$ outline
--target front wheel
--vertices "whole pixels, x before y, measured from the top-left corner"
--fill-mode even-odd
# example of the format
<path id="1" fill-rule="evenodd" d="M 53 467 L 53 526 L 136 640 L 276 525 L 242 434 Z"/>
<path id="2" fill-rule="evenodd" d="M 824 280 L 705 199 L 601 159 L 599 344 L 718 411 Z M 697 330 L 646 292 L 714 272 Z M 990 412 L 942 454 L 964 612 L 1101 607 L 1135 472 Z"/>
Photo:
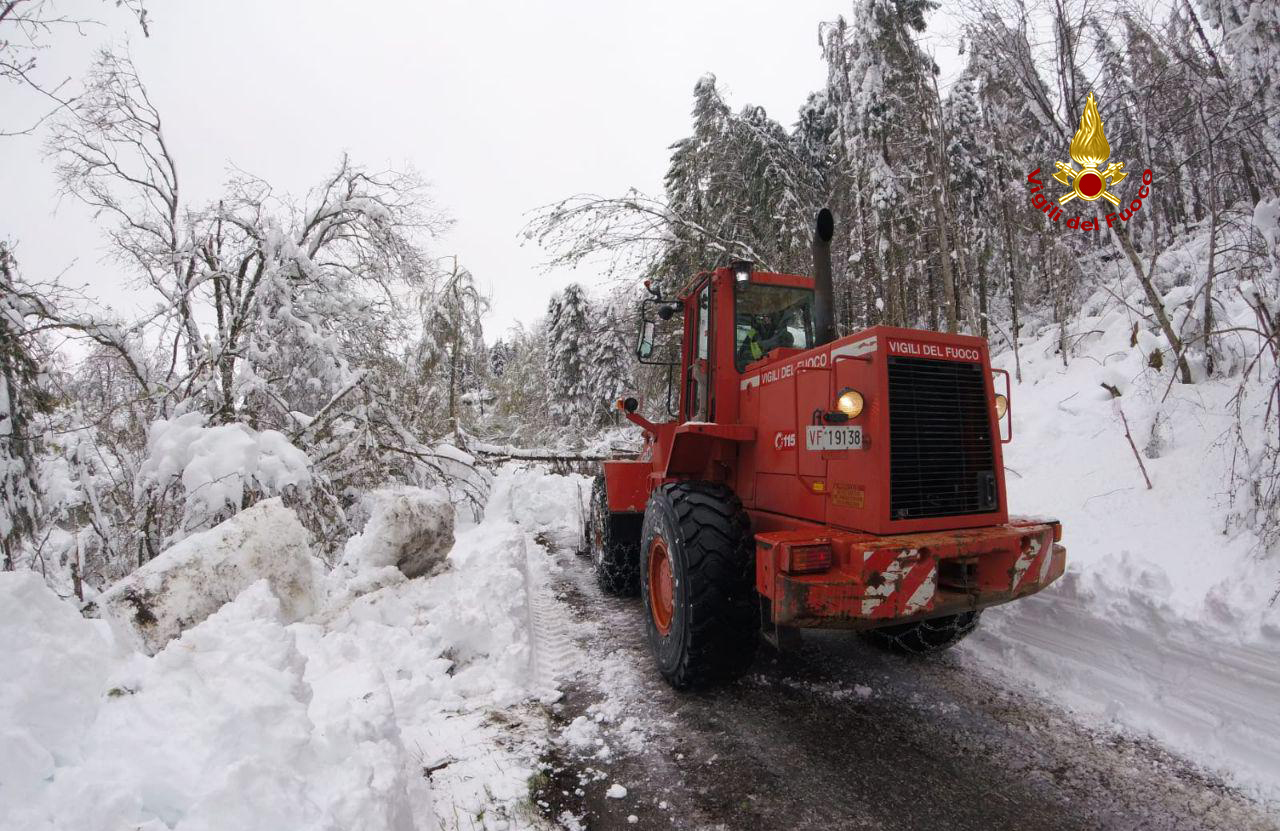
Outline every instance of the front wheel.
<path id="1" fill-rule="evenodd" d="M 980 611 L 972 611 L 902 624 L 891 625 L 863 632 L 863 637 L 875 646 L 898 654 L 919 655 L 940 652 L 953 646 L 975 630 L 979 621 Z"/>
<path id="2" fill-rule="evenodd" d="M 754 585 L 754 543 L 746 513 L 732 491 L 724 485 L 694 482 L 664 485 L 651 495 L 645 515 L 640 550 L 640 582 L 649 639 L 660 673 L 678 690 L 731 680 L 744 674 L 752 662 L 759 637 Z"/>

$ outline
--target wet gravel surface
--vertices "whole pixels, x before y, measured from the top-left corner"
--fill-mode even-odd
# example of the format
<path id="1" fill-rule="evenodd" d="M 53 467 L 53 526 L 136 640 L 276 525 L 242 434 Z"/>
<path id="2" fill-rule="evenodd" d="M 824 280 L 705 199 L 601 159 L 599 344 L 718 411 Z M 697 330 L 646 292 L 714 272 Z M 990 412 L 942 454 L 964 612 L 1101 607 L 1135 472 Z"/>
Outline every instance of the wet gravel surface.
<path id="1" fill-rule="evenodd" d="M 562 554 L 564 570 L 556 589 L 589 660 L 551 715 L 555 731 L 561 733 L 580 715 L 592 720 L 604 747 L 554 738 L 535 797 L 545 817 L 564 828 L 795 829 L 975 829 L 1280 829 L 1274 806 L 1262 807 L 1153 743 L 1076 722 L 1036 696 L 1006 686 L 961 650 L 927 659 L 905 659 L 882 653 L 845 633 L 807 632 L 800 652 L 781 657 L 764 645 L 749 676 L 725 688 L 690 694 L 671 691 L 651 667 L 639 601 L 603 597 L 595 587 L 588 560 Z M 613 784 L 626 786 L 625 798 L 606 795 Z"/>

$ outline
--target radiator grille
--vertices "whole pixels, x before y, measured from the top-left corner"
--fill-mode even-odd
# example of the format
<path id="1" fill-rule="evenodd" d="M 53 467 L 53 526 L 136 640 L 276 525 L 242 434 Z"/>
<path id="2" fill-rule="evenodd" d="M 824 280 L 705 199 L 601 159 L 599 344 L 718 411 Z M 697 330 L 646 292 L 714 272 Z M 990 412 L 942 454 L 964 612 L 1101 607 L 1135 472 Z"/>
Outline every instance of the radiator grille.
<path id="1" fill-rule="evenodd" d="M 907 520 L 992 512 L 999 507 L 987 398 L 981 364 L 892 356 L 888 358 L 890 445 L 890 520 Z"/>

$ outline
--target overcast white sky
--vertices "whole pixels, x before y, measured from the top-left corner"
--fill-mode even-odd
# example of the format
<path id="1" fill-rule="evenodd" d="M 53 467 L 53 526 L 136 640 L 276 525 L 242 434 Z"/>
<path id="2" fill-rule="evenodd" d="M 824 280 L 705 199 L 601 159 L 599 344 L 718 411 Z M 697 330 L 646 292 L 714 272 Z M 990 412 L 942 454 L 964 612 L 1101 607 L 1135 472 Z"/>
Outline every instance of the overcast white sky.
<path id="1" fill-rule="evenodd" d="M 231 163 L 270 181 L 279 190 L 301 194 L 330 170 L 343 150 L 370 168 L 413 166 L 432 182 L 435 199 L 457 222 L 435 248 L 439 255 L 457 254 L 489 290 L 493 301 L 486 328 L 490 342 L 517 320 L 530 321 L 542 313 L 551 292 L 575 280 L 594 288 L 602 278 L 591 267 L 545 274 L 538 267 L 547 254 L 518 236 L 530 210 L 576 192 L 619 193 L 631 186 L 658 193 L 670 143 L 688 133 L 692 86 L 706 71 L 717 74 L 734 107 L 755 102 L 788 127 L 804 97 L 826 79 L 817 41 L 818 23 L 851 10 L 848 0 L 668 0 L 630 3 L 572 0 L 557 2 L 335 2 L 316 0 L 149 2 L 153 35 L 145 39 L 124 13 L 105 0 L 62 0 L 60 9 L 94 15 L 108 24 L 78 37 L 64 35 L 45 58 L 44 77 L 79 77 L 97 45 L 126 42 L 164 117 L 189 204 L 215 197 Z M 33 279 L 63 272 L 124 314 L 140 302 L 114 264 L 104 260 L 105 241 L 86 210 L 68 199 L 58 200 L 51 166 L 41 153 L 41 137 L 0 138 L 0 235 L 17 243 L 22 270 Z M 0 87 L 0 110 L 9 129 L 37 104 L 26 92 Z"/>

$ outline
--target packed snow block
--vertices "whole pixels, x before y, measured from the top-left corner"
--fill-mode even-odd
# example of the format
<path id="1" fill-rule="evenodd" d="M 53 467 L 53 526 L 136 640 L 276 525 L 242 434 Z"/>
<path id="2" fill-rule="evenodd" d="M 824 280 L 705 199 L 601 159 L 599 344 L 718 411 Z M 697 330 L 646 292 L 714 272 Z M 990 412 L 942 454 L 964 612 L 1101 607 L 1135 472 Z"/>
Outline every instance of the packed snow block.
<path id="1" fill-rule="evenodd" d="M 209 530 L 187 537 L 108 589 L 97 602 L 119 638 L 152 656 L 188 628 L 200 623 L 257 581 L 264 580 L 278 599 L 287 622 L 300 619 L 314 612 L 323 593 L 323 565 L 309 553 L 309 535 L 294 513 L 277 498 L 261 502 Z"/>
<path id="2" fill-rule="evenodd" d="M 446 493 L 441 490 L 405 486 L 375 490 L 365 496 L 364 501 L 369 517 L 362 532 L 348 540 L 341 563 L 344 569 L 359 573 L 394 565 L 409 579 L 430 573 L 443 563 L 454 543 L 454 509 Z"/>
<path id="3" fill-rule="evenodd" d="M 496 515 L 501 513 L 534 535 L 538 542 L 551 548 L 568 551 L 577 550 L 581 544 L 585 519 L 585 500 L 591 490 L 591 479 L 577 474 L 551 475 L 536 467 L 520 468 L 513 465 L 495 484 L 488 503 L 487 512 Z"/>

